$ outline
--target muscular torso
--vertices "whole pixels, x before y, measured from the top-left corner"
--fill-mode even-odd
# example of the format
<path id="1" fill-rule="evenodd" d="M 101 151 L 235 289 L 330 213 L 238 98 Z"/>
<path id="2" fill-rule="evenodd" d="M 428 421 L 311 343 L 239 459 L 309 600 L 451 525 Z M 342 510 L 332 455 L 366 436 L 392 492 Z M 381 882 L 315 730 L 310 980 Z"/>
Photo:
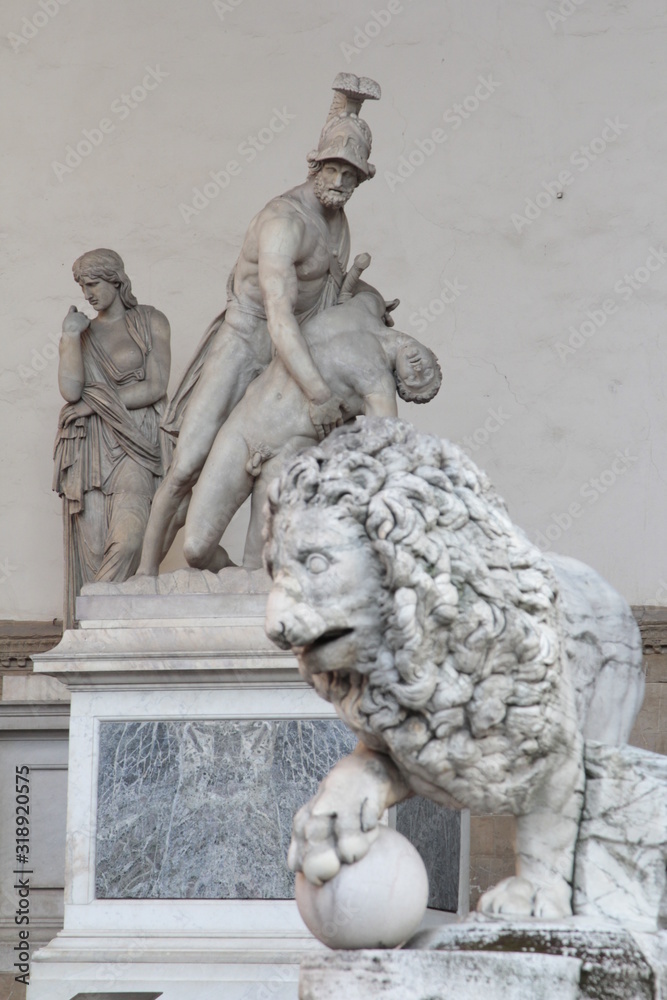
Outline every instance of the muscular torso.
<path id="1" fill-rule="evenodd" d="M 378 318 L 350 302 L 320 314 L 303 326 L 303 333 L 314 360 L 330 388 L 344 402 L 346 420 L 364 413 L 365 398 L 372 393 L 383 391 L 390 395 L 396 390 L 390 359 L 395 336 Z M 317 441 L 317 435 L 310 417 L 308 403 L 304 394 L 292 378 L 279 357 L 275 357 L 268 368 L 249 386 L 243 400 L 229 419 L 230 424 L 238 427 L 246 438 L 251 449 L 262 444 L 270 450 L 277 450 L 287 443 L 299 445 Z"/>
<path id="2" fill-rule="evenodd" d="M 296 255 L 291 248 L 289 255 L 293 256 L 298 284 L 298 296 L 294 311 L 296 316 L 305 313 L 317 304 L 332 266 L 336 268 L 335 257 L 343 272 L 347 266 L 350 244 L 349 229 L 346 217 L 342 210 L 325 217 L 311 208 L 302 195 L 303 185 L 271 201 L 250 223 L 236 266 L 234 280 L 234 293 L 242 301 L 251 302 L 261 309 L 263 305 L 259 281 L 259 254 L 261 229 L 270 220 L 279 220 L 285 229 L 286 241 L 298 247 Z"/>

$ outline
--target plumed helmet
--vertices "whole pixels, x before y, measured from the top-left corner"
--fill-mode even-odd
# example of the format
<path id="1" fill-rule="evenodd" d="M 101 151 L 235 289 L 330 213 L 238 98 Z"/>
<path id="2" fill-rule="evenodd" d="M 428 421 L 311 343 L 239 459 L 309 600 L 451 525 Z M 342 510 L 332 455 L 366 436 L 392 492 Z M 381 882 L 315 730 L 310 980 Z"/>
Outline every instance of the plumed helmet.
<path id="1" fill-rule="evenodd" d="M 380 86 L 370 78 L 357 76 L 349 73 L 339 73 L 335 79 L 332 88 L 335 93 L 327 119 L 321 133 L 317 150 L 312 151 L 308 156 L 309 163 L 321 163 L 328 160 L 341 160 L 355 167 L 360 176 L 360 181 L 374 177 L 376 167 L 368 162 L 372 144 L 372 136 L 369 126 L 358 115 L 364 100 L 378 100 L 381 96 Z"/>

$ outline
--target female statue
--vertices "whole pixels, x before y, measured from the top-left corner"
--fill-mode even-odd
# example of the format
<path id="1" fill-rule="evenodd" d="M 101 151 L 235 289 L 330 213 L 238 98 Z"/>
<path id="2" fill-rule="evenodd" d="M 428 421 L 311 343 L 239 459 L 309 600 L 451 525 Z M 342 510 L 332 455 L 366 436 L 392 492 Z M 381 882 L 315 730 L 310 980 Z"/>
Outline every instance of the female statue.
<path id="1" fill-rule="evenodd" d="M 160 417 L 165 407 L 170 365 L 170 326 L 165 316 L 151 306 L 138 305 L 120 255 L 106 248 L 84 253 L 73 265 L 73 275 L 97 315 L 92 321 L 73 305 L 63 321 L 58 375 L 60 391 L 66 402 L 60 414 L 54 454 L 54 488 L 64 499 L 65 549 L 65 627 L 70 627 L 74 617 L 74 599 L 84 583 L 96 580 L 124 581 L 136 571 L 152 498 L 169 460 L 167 438 L 160 430 Z"/>

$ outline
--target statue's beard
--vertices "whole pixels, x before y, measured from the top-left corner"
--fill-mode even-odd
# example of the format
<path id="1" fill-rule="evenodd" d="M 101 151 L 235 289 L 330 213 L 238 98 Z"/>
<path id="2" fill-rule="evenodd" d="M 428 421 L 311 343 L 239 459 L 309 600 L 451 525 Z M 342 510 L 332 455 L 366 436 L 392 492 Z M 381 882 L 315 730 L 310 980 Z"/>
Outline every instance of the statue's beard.
<path id="1" fill-rule="evenodd" d="M 323 206 L 327 208 L 343 208 L 353 193 L 353 189 L 348 191 L 338 191 L 328 188 L 320 172 L 315 176 L 314 185 L 314 191 L 316 196 Z"/>

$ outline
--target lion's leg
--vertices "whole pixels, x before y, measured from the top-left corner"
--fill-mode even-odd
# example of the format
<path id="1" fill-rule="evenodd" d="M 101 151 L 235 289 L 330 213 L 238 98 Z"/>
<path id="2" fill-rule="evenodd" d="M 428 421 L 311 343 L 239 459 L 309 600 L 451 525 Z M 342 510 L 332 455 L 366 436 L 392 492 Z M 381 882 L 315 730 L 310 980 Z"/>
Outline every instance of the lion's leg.
<path id="1" fill-rule="evenodd" d="M 360 742 L 354 752 L 337 763 L 321 783 L 317 793 L 294 817 L 293 834 L 288 856 L 288 865 L 295 871 L 302 871 L 308 880 L 319 885 L 335 876 L 343 863 L 352 863 L 364 857 L 377 836 L 379 821 L 386 809 L 409 796 L 410 792 L 390 758 L 384 754 L 373 751 Z"/>
<path id="2" fill-rule="evenodd" d="M 572 915 L 572 884 L 575 847 L 583 801 L 584 779 L 582 744 L 578 740 L 569 757 L 560 758 L 561 766 L 551 770 L 529 812 L 517 817 L 517 876 L 504 880 L 481 897 L 477 909 L 488 914 L 557 918 Z"/>

